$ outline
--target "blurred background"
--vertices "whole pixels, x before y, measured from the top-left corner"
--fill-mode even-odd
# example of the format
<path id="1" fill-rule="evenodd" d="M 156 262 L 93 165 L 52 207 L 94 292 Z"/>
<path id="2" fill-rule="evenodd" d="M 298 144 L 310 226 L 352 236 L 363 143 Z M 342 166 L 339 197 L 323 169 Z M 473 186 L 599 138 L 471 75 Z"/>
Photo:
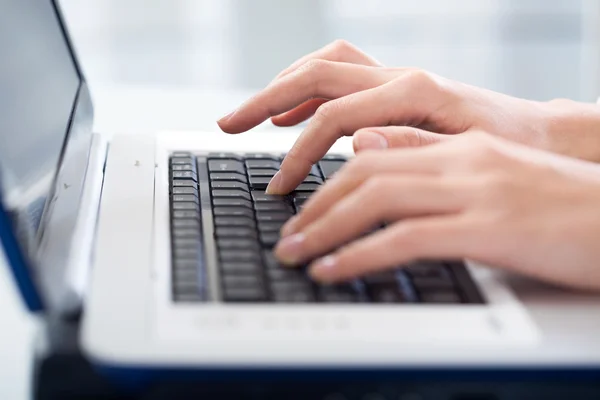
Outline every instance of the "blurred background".
<path id="1" fill-rule="evenodd" d="M 561 97 L 587 101 L 594 100 L 600 92 L 600 26 L 600 1 L 594 0 L 293 0 L 60 0 L 85 71 L 90 81 L 143 85 L 147 84 L 212 89 L 236 89 L 255 90 L 266 84 L 280 70 L 302 55 L 318 48 L 337 38 L 346 38 L 389 66 L 418 66 L 442 75 L 518 96 L 540 100 Z"/>

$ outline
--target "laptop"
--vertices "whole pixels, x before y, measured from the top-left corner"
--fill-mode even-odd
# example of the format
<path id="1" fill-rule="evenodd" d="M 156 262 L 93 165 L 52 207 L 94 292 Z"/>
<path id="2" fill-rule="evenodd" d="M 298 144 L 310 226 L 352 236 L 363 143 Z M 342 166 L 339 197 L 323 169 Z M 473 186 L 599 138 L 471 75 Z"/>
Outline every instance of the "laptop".
<path id="1" fill-rule="evenodd" d="M 284 269 L 271 253 L 282 224 L 353 155 L 347 142 L 341 141 L 314 167 L 303 183 L 287 196 L 269 196 L 264 191 L 295 136 L 258 130 L 238 137 L 216 132 L 161 132 L 151 135 L 115 134 L 108 143 L 103 134 L 92 132 L 93 104 L 58 6 L 50 0 L 7 0 L 0 15 L 0 199 L 0 235 L 6 259 L 30 312 L 78 319 L 81 327 L 79 340 L 82 351 L 95 365 L 123 369 L 334 368 L 528 367 L 545 368 L 598 367 L 600 360 L 600 300 L 596 295 L 571 293 L 461 260 L 416 260 L 408 265 L 334 285 L 324 285 L 311 281 L 303 269 Z"/>

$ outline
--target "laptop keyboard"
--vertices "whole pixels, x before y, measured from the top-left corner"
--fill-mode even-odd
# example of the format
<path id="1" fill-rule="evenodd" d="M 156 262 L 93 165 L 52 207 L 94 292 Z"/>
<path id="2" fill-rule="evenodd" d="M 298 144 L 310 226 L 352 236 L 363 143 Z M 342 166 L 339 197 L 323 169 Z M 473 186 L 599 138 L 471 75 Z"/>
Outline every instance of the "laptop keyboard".
<path id="1" fill-rule="evenodd" d="M 172 260 L 172 294 L 175 302 L 198 302 L 216 300 L 233 303 L 333 303 L 480 304 L 484 301 L 463 262 L 423 261 L 338 284 L 330 285 L 318 284 L 309 278 L 304 268 L 283 267 L 274 256 L 272 250 L 280 237 L 279 232 L 284 223 L 301 209 L 308 198 L 328 179 L 343 166 L 346 160 L 343 156 L 328 155 L 313 167 L 308 177 L 290 194 L 282 197 L 265 194 L 266 186 L 279 168 L 282 156 L 270 154 L 237 154 L 221 153 L 198 156 L 178 151 L 170 157 L 170 185 Z M 217 268 L 208 271 L 206 267 L 209 254 Z M 218 290 L 211 289 L 211 282 L 217 282 Z"/>

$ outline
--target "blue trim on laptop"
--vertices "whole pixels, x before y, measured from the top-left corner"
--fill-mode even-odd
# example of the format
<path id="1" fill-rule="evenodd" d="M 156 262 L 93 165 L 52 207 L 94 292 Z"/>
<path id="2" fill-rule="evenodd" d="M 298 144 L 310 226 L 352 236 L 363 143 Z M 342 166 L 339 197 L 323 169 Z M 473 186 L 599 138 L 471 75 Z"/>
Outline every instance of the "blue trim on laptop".
<path id="1" fill-rule="evenodd" d="M 0 239 L 5 252 L 5 256 L 21 295 L 28 309 L 32 312 L 38 312 L 44 309 L 42 300 L 35 284 L 33 280 L 32 271 L 26 259 L 14 234 L 12 222 L 6 210 L 2 201 L 0 201 Z M 0 191 L 0 199 L 3 199 L 2 194 Z"/>

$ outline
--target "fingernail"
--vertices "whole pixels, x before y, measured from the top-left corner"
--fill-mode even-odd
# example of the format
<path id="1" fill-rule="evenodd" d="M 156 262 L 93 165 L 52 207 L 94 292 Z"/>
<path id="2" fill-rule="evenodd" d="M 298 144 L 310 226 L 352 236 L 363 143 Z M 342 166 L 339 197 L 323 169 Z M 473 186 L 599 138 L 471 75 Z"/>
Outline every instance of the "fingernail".
<path id="1" fill-rule="evenodd" d="M 362 150 L 369 149 L 385 149 L 389 147 L 387 139 L 382 135 L 378 133 L 371 131 L 362 131 L 358 134 L 357 139 L 357 147 Z"/>
<path id="2" fill-rule="evenodd" d="M 310 275 L 313 279 L 321 281 L 332 281 L 332 273 L 336 270 L 338 263 L 337 258 L 333 255 L 329 255 L 324 257 L 313 262 L 310 267 L 309 272 Z"/>
<path id="3" fill-rule="evenodd" d="M 282 176 L 281 171 L 278 171 L 273 177 L 269 183 L 266 189 L 266 193 L 269 194 L 280 194 L 281 192 L 282 180 Z"/>
<path id="4" fill-rule="evenodd" d="M 231 118 L 235 113 L 238 110 L 234 110 L 217 121 L 219 123 L 224 122 Z"/>
<path id="5" fill-rule="evenodd" d="M 294 216 L 286 222 L 282 228 L 281 227 L 280 233 L 281 237 L 284 237 L 289 236 L 295 233 L 296 233 L 297 229 L 298 217 Z"/>
<path id="6" fill-rule="evenodd" d="M 305 240 L 305 234 L 299 233 L 281 239 L 277 245 L 275 249 L 275 254 L 284 264 L 289 265 L 293 265 L 297 263 L 301 258 L 304 244 Z"/>

